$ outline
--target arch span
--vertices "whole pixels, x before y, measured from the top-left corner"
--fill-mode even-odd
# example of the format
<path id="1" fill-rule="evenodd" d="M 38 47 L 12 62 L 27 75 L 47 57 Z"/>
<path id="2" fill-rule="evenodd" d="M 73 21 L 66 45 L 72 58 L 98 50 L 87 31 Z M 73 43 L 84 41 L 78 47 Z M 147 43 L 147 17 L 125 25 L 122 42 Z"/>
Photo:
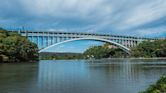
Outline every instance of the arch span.
<path id="1" fill-rule="evenodd" d="M 56 43 L 45 48 L 39 51 L 39 53 L 43 52 L 48 49 L 55 46 L 65 43 L 79 40 L 93 40 L 97 41 L 106 42 L 114 45 L 118 47 L 128 53 L 130 52 L 130 49 L 121 44 L 118 43 L 110 40 L 99 38 L 75 38 L 77 39 L 72 39 L 63 41 L 58 43 Z"/>

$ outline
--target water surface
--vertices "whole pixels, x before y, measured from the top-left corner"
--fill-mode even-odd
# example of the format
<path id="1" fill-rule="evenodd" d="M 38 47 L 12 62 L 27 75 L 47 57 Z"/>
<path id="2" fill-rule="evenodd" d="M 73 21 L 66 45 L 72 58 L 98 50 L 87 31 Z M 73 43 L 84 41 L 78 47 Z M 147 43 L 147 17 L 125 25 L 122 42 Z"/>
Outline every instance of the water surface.
<path id="1" fill-rule="evenodd" d="M 106 60 L 95 61 L 77 60 L 43 60 L 37 63 L 18 63 L 0 64 L 0 93 L 137 93 L 140 91 L 144 90 L 151 84 L 155 83 L 156 80 L 159 79 L 160 75 L 165 74 L 166 74 L 166 60 L 142 60 L 120 59 L 108 59 Z"/>

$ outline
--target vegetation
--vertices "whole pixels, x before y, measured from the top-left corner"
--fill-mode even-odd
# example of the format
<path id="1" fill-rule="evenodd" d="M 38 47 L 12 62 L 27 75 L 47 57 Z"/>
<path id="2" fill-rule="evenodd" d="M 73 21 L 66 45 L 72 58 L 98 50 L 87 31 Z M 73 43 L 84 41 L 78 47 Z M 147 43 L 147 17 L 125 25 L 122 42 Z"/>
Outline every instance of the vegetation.
<path id="1" fill-rule="evenodd" d="M 155 41 L 145 41 L 141 43 L 137 46 L 132 49 L 131 52 L 131 56 L 134 57 L 147 57 L 145 58 L 150 57 L 166 57 L 166 40 L 157 40 Z"/>
<path id="2" fill-rule="evenodd" d="M 37 45 L 31 42 L 25 37 L 22 36 L 15 32 L 9 32 L 1 28 L 0 31 L 0 62 L 19 62 L 30 61 L 34 61 L 38 60 L 38 49 Z"/>
<path id="3" fill-rule="evenodd" d="M 156 83 L 156 84 L 150 86 L 146 91 L 142 92 L 139 93 L 166 93 L 166 76 L 162 76 Z"/>
<path id="4" fill-rule="evenodd" d="M 102 46 L 95 46 L 91 47 L 84 52 L 84 56 L 86 59 L 90 59 L 92 58 L 96 59 L 107 58 L 112 57 L 116 58 L 117 57 L 121 58 L 126 57 L 141 57 L 145 58 L 160 57 L 166 57 L 166 40 L 157 40 L 153 41 L 144 41 L 137 46 L 131 49 L 131 51 L 130 55 L 129 55 L 122 50 L 118 48 L 109 48 L 109 44 L 106 44 Z"/>
<path id="5" fill-rule="evenodd" d="M 102 46 L 95 46 L 91 47 L 85 51 L 83 55 L 84 55 L 84 58 L 89 59 L 93 58 L 96 59 L 106 58 L 113 57 L 126 57 L 129 55 L 122 50 L 118 48 L 109 48 L 110 45 L 108 44 L 106 44 Z"/>
<path id="6" fill-rule="evenodd" d="M 50 53 L 43 53 L 45 54 L 40 54 L 40 59 L 43 60 L 64 60 L 77 59 L 83 59 L 83 58 L 82 54 L 76 53 L 65 53 L 57 54 L 59 53 L 54 54 Z"/>

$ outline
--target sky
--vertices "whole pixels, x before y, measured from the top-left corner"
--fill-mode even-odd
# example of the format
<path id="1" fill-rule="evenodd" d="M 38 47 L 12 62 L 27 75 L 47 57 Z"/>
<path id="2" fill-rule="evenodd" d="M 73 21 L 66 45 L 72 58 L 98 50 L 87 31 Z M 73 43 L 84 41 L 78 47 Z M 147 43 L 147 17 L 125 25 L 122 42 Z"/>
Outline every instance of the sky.
<path id="1" fill-rule="evenodd" d="M 105 44 L 104 42 L 97 41 L 83 40 L 77 40 L 79 41 L 66 42 L 68 43 L 61 44 L 54 47 L 52 47 L 44 51 L 45 52 L 55 52 L 62 53 L 60 52 L 64 53 L 63 52 L 71 53 L 75 52 L 73 53 L 82 53 L 88 49 L 89 48 L 93 46 L 99 46 Z"/>
<path id="2" fill-rule="evenodd" d="M 25 29 L 32 30 L 38 30 L 38 31 L 42 30 L 51 31 L 74 32 L 79 32 L 100 33 L 104 33 L 118 35 L 124 35 L 144 37 L 157 37 L 161 38 L 166 37 L 166 0 L 1 0 L 0 7 L 0 26 L 10 29 L 18 29 L 25 25 Z"/>

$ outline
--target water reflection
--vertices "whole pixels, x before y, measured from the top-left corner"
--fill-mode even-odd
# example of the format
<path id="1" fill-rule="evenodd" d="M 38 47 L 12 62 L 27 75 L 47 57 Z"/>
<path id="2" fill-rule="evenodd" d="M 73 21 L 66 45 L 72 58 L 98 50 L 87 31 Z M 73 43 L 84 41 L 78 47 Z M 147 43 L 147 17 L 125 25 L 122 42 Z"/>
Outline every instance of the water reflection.
<path id="1" fill-rule="evenodd" d="M 16 64 L 12 63 L 8 64 L 4 63 L 6 64 L 0 64 L 0 93 L 31 93 L 31 90 L 34 90 L 35 84 L 37 79 L 38 71 L 38 63 L 20 63 Z"/>
<path id="2" fill-rule="evenodd" d="M 139 93 L 137 92 L 143 90 L 146 88 L 151 84 L 155 82 L 162 74 L 166 74 L 166 60 L 141 60 L 121 59 L 117 60 L 113 59 L 109 59 L 109 60 L 92 61 L 78 60 L 77 61 L 73 60 L 69 61 L 65 60 L 58 61 L 41 61 L 37 64 L 24 64 L 18 65 L 12 64 L 0 65 L 0 70 L 1 74 L 0 79 L 0 88 L 3 92 L 1 93 Z"/>

